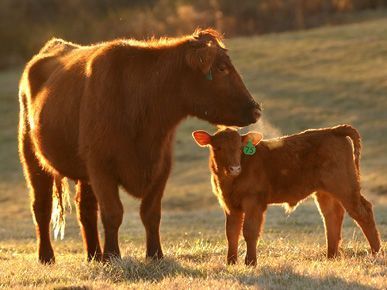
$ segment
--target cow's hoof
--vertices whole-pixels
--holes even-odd
[[[47,265],[54,264],[55,262],[55,258],[53,254],[45,254],[47,255],[40,254],[39,257],[39,262],[42,264]]]
[[[231,257],[227,258],[227,264],[230,265],[235,265],[237,262],[237,258],[235,257]]]
[[[255,267],[257,265],[257,261],[256,257],[250,257],[246,256],[245,261],[245,265]]]
[[[93,262],[93,261],[97,262],[101,262],[103,261],[103,257],[102,253],[98,252],[100,253],[90,254],[88,254],[87,259],[88,262]]]
[[[337,251],[328,251],[327,254],[326,258],[327,257],[329,259],[334,259],[338,257],[339,257],[339,252]]]

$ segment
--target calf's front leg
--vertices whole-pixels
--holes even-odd
[[[243,219],[243,215],[242,211],[232,209],[228,212],[225,211],[226,219],[226,235],[228,243],[227,262],[227,264],[234,264],[237,262],[237,258],[238,246],[239,236],[241,231]]]
[[[256,249],[258,238],[263,227],[265,213],[267,208],[267,204],[260,204],[254,196],[249,198],[245,198],[242,203],[242,207],[245,214],[244,218],[243,227],[243,235],[246,242],[246,246],[247,250],[245,260],[245,264],[251,266],[255,266],[257,262],[256,253]]]

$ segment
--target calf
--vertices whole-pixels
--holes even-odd
[[[234,264],[237,260],[237,249],[239,236],[243,223],[243,233],[247,246],[246,265],[256,265],[256,245],[263,223],[268,204],[285,203],[291,208],[310,195],[315,193],[315,199],[325,223],[328,258],[337,257],[341,235],[341,229],[345,209],[361,228],[371,247],[372,253],[377,253],[381,246],[380,236],[376,228],[372,206],[361,194],[360,189],[359,159],[360,155],[360,137],[358,131],[349,125],[342,125],[332,128],[307,130],[298,134],[262,141],[263,136],[259,133],[253,132],[240,136],[237,131],[229,128],[219,131],[213,136],[204,131],[193,131],[194,140],[201,146],[210,146],[210,169],[212,173],[212,188],[225,212],[226,218],[226,234],[228,242],[227,263]]]

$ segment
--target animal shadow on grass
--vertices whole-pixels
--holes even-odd
[[[197,270],[188,267],[184,267],[177,261],[171,258],[167,258],[157,261],[147,261],[139,260],[128,257],[121,260],[113,261],[113,263],[105,268],[106,273],[110,280],[114,282],[131,282],[144,281],[157,282],[162,280],[167,277],[183,276],[201,278],[199,277],[204,277],[203,273]]]
[[[316,277],[306,276],[295,272],[291,266],[285,265],[284,267],[278,268],[267,267],[251,273],[245,273],[236,275],[236,279],[242,284],[248,286],[253,286],[259,289],[329,289],[357,289],[372,290],[377,288],[364,285],[357,282],[349,282],[339,277],[334,276],[320,277],[322,278]]]

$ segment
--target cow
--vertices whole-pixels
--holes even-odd
[[[212,177],[212,188],[225,212],[226,220],[226,235],[228,242],[227,262],[234,265],[237,261],[237,251],[239,237],[243,223],[243,234],[247,248],[245,265],[256,265],[256,246],[264,221],[266,209],[269,204],[285,204],[291,211],[303,200],[313,193],[325,225],[328,258],[336,258],[341,238],[341,230],[345,209],[360,227],[370,243],[372,253],[377,253],[381,246],[380,236],[375,223],[372,206],[360,192],[360,169],[359,165],[361,141],[358,131],[349,125],[341,125],[337,127],[307,130],[298,134],[262,141],[263,135],[257,132],[250,132],[242,136],[234,129],[228,128],[219,130],[214,136],[202,130],[193,132],[193,137],[200,146],[209,146],[210,150],[209,164]]]
[[[120,185],[132,196],[141,199],[140,214],[146,233],[146,257],[159,259],[163,257],[159,234],[159,227],[161,215],[161,201],[172,163],[172,147],[176,129],[180,122],[191,115],[215,124],[243,126],[256,122],[261,113],[260,107],[250,94],[228,56],[221,34],[212,29],[198,29],[192,34],[181,37],[144,40],[122,39],[86,46],[82,46],[59,39],[51,39],[26,65],[21,78],[19,88],[20,117],[19,126],[19,151],[25,177],[31,193],[31,206],[36,229],[39,262],[54,263],[55,257],[50,238],[50,219],[53,208],[53,196],[58,197],[60,213],[57,222],[63,222],[63,184],[67,179],[76,181],[76,204],[78,218],[88,259],[108,261],[113,257],[121,257],[118,241],[118,231],[123,219],[123,207],[119,197],[118,189]],[[103,252],[100,246],[97,224],[98,212],[100,212],[105,234]]]

